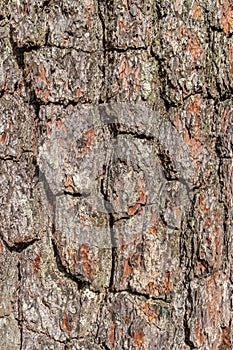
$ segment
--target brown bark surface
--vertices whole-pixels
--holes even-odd
[[[5,350],[89,350],[120,349],[163,350],[231,350],[233,342],[232,306],[233,260],[233,101],[233,8],[230,0],[173,0],[1,0],[0,5],[0,242],[0,349]]]

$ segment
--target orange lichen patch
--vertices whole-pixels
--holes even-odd
[[[108,333],[108,340],[110,345],[113,346],[114,346],[115,340],[115,331],[116,325],[113,323],[112,323],[109,328]]]
[[[170,293],[173,289],[173,285],[171,277],[171,275],[170,271],[165,271],[164,287],[163,289],[164,293]]]
[[[231,0],[224,0],[221,6],[220,13],[220,22],[222,25],[225,33],[228,34],[233,27],[233,5]]]
[[[123,281],[128,277],[130,276],[133,270],[133,269],[129,262],[130,258],[127,258],[124,265],[123,278],[122,276]]]
[[[3,247],[1,241],[0,243],[0,253],[1,255],[3,251]]]
[[[191,10],[192,12],[192,17],[197,20],[198,19],[200,18],[201,12],[201,8],[198,1],[196,0],[193,3]]]
[[[154,321],[158,319],[158,312],[155,310],[151,310],[150,305],[147,303],[145,303],[143,307],[143,311],[145,315],[148,319],[149,323],[150,322]]]
[[[76,90],[76,97],[80,97],[82,95],[82,91],[81,88],[78,87]]]
[[[144,338],[144,334],[143,330],[138,330],[138,331],[133,333],[132,336],[135,346],[140,347],[143,345]]]
[[[136,203],[135,205],[128,208],[128,214],[132,216],[136,214],[134,213],[137,213],[140,208],[141,207],[139,203]]]
[[[1,135],[0,139],[0,143],[3,144],[5,143],[6,138],[6,134],[4,131]]]
[[[92,263],[93,265],[92,258],[92,253],[90,250],[88,245],[86,244],[82,244],[80,249],[81,257],[81,261],[82,265],[87,277],[92,279],[93,277],[93,272]]]
[[[158,225],[159,224],[155,225],[149,228],[149,232],[150,234],[154,234],[158,232]]]
[[[47,85],[48,85],[48,83],[46,77],[46,72],[44,67],[42,63],[39,65],[39,68],[40,76],[39,76],[42,81]]]
[[[158,286],[152,281],[150,282],[149,282],[145,288],[151,295],[155,296],[159,296],[160,293],[159,290]]]
[[[201,106],[200,101],[201,103],[200,99],[200,96],[195,94],[194,99],[190,104],[189,108],[188,109],[188,113],[194,115],[198,115],[200,114]]]
[[[41,257],[38,253],[32,263],[33,269],[34,269],[34,273],[35,273],[37,277],[38,275],[38,273],[40,269],[41,261]]]
[[[62,324],[62,328],[68,332],[69,333],[70,333],[72,329],[68,318],[67,314],[64,312]]]
[[[146,204],[147,197],[143,189],[139,189],[139,198],[138,203],[141,204]]]
[[[193,63],[197,61],[197,60],[201,58],[201,48],[199,40],[196,36],[192,36],[188,41],[188,43],[186,49],[187,51],[191,53],[192,57],[192,59],[191,63]]]

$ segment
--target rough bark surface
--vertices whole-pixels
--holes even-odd
[[[29,350],[36,349],[87,350],[122,349],[231,350],[233,342],[233,286],[233,101],[233,8],[230,0],[173,0],[2,0],[0,4],[0,215],[0,348],[4,350]]]

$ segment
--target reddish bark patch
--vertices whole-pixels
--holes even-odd
[[[200,97],[199,95],[195,95],[194,98],[193,102],[190,105],[188,109],[188,112],[189,114],[198,115],[200,114]]]
[[[68,332],[69,333],[70,333],[72,329],[67,315],[68,314],[64,313],[63,318],[62,324],[62,328]]]
[[[200,43],[197,37],[195,36],[193,36],[189,39],[188,44],[186,50],[190,52],[192,56],[192,63],[196,62],[201,55],[201,50]]]
[[[96,129],[92,128],[90,129],[85,132],[85,136],[86,142],[83,147],[83,150],[78,152],[78,156],[80,156],[80,157],[87,153],[90,153],[91,149],[91,147],[92,147],[94,143],[95,134],[95,130]]]
[[[231,0],[224,0],[220,10],[220,22],[222,25],[225,33],[228,34],[231,30],[233,27],[233,5]]]
[[[230,331],[230,327],[227,327],[222,329],[222,342],[218,349],[221,350],[231,350],[231,346]]]
[[[198,1],[196,0],[193,3],[191,11],[192,11],[192,17],[197,20],[198,19],[200,18],[201,14],[201,8]]]
[[[164,287],[164,293],[170,293],[173,289],[173,285],[171,277],[171,275],[170,271],[165,271]]]
[[[203,330],[202,324],[201,322],[197,322],[195,327],[195,331],[194,335],[196,340],[197,341],[199,346],[203,345],[205,341],[206,336],[204,335]]]
[[[158,233],[158,226],[156,223],[155,225],[149,228],[149,233],[152,234]]]
[[[135,332],[132,335],[132,336],[135,346],[140,347],[143,345],[144,338],[144,334],[143,330],[139,330]]]
[[[146,204],[147,197],[143,189],[140,189],[139,192],[139,198],[138,203],[142,204]]]
[[[5,143],[6,138],[6,134],[4,131],[1,135],[0,139],[0,143],[3,144]]]
[[[123,277],[123,281],[132,273],[133,269],[129,262],[129,258],[127,258],[124,265]]]
[[[46,85],[48,84],[47,81],[46,76],[46,72],[44,67],[41,63],[39,66],[40,78]]]
[[[32,263],[34,271],[34,272],[36,275],[37,277],[38,275],[38,273],[40,269],[41,261],[41,257],[38,253]]]
[[[139,205],[141,204],[137,203],[135,205],[128,208],[128,214],[132,216],[136,214],[141,206]]]
[[[152,281],[150,282],[149,282],[145,288],[151,295],[155,296],[159,296],[160,292],[159,290],[160,288]]]
[[[113,346],[114,346],[115,340],[115,329],[116,327],[114,323],[112,323],[109,328],[108,333],[108,340],[110,345]]]
[[[147,303],[146,302],[143,308],[143,310],[149,322],[155,321],[158,320],[158,315],[159,317],[157,310],[153,309],[151,309],[150,305]]]
[[[91,252],[87,244],[82,244],[80,249],[82,265],[87,277],[92,279],[93,277],[93,271],[92,264],[93,264],[91,256]]]
[[[132,216],[138,212],[141,207],[141,205],[147,204],[146,203],[147,198],[145,193],[143,189],[139,189],[139,198],[136,203],[135,205],[129,207],[128,210],[128,214]]]

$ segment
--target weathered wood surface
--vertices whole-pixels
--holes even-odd
[[[0,348],[4,350],[60,349],[65,350],[138,349],[231,350],[233,342],[232,309],[233,257],[233,163],[232,159],[233,131],[233,7],[229,0],[158,1],[146,0],[2,0],[0,6],[0,222]]]

